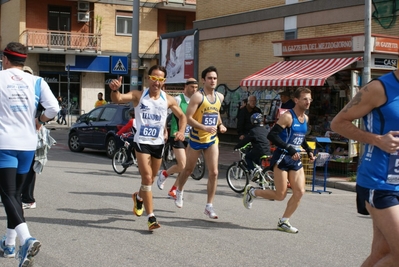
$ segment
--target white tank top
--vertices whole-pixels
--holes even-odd
[[[137,131],[134,137],[134,141],[139,144],[160,145],[164,144],[164,131],[167,115],[168,105],[165,92],[161,91],[160,97],[156,100],[150,98],[149,92],[149,88],[146,88],[142,94],[141,98],[138,104],[135,108],[135,117],[136,129]]]

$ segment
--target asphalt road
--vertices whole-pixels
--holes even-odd
[[[306,193],[297,211],[291,219],[291,223],[300,230],[298,234],[289,234],[276,230],[276,224],[284,209],[287,201],[277,202],[256,199],[251,210],[243,208],[241,196],[233,192],[227,185],[224,171],[220,173],[218,190],[214,204],[219,220],[212,220],[203,215],[206,199],[206,177],[200,181],[189,180],[186,186],[184,207],[180,209],[176,208],[172,200],[167,199],[167,190],[173,181],[167,180],[164,191],[160,191],[154,183],[153,189],[155,213],[162,227],[152,233],[148,231],[146,216],[136,218],[132,213],[132,203],[131,194],[139,189],[140,181],[137,169],[132,167],[123,175],[118,175],[113,171],[110,159],[106,158],[105,153],[96,151],[85,151],[81,153],[71,153],[67,147],[67,130],[52,131],[52,135],[59,143],[50,150],[49,160],[42,174],[38,175],[35,195],[38,208],[24,211],[32,235],[42,242],[42,249],[35,259],[35,267],[124,266],[286,266],[294,267],[310,266],[337,267],[360,266],[370,250],[372,223],[369,217],[355,214],[355,193],[331,188],[332,194],[322,194]],[[19,266],[15,259],[0,258],[0,267]],[[4,209],[0,209],[0,227],[6,230],[6,220]]]

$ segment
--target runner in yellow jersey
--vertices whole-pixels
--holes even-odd
[[[217,69],[212,66],[204,69],[201,76],[204,88],[196,92],[191,98],[186,111],[187,122],[191,127],[189,145],[186,154],[186,165],[184,169],[178,176],[178,188],[176,191],[176,198],[175,203],[177,207],[182,208],[183,204],[183,188],[189,176],[194,169],[202,149],[204,152],[205,164],[207,164],[208,172],[207,197],[207,202],[204,213],[206,215],[213,219],[218,219],[213,207],[213,202],[217,186],[219,150],[218,145],[217,129],[223,134],[227,129],[223,124],[219,113],[224,97],[222,94],[215,91],[217,83]]]

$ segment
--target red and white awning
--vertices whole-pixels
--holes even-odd
[[[350,58],[334,58],[326,59],[306,60],[284,61],[277,62],[243,79],[240,84],[242,86],[261,86],[265,87],[282,86],[323,86],[327,78],[351,64],[363,58],[359,57],[352,57]]]

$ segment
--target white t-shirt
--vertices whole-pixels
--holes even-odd
[[[32,151],[36,150],[37,142],[37,136],[35,120],[36,110],[37,110],[35,101],[37,101],[46,109],[44,113],[46,117],[51,118],[55,117],[59,111],[58,102],[46,82],[42,78],[24,72],[17,68],[12,68],[0,71],[0,150],[11,150]],[[35,85],[38,79],[41,79],[40,86],[40,99],[36,100],[35,91]]]

